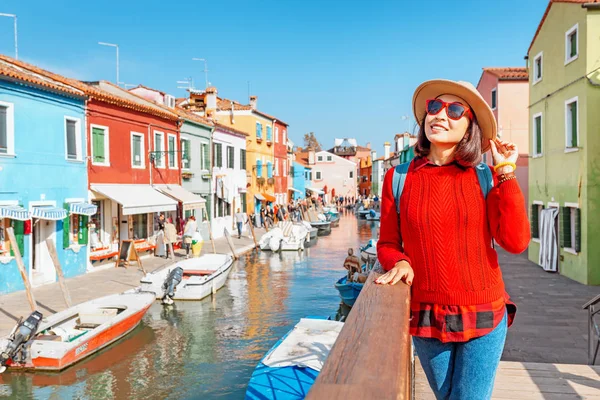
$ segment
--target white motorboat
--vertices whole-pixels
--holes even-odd
[[[306,239],[309,235],[308,231],[302,224],[294,224],[289,221],[281,222],[260,238],[259,245],[261,250],[282,251],[294,251],[303,250]]]
[[[1,368],[58,371],[66,368],[95,353],[125,336],[137,326],[155,299],[151,293],[135,292],[115,294],[85,302],[44,318],[40,312],[34,311],[24,322],[19,322],[9,337],[2,340],[0,358]]]
[[[170,303],[174,300],[201,300],[223,287],[232,268],[233,260],[231,256],[222,254],[207,254],[197,258],[186,259],[162,269],[145,275],[141,280],[141,290],[155,293],[156,299],[163,299],[163,303]]]

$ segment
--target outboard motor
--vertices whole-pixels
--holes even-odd
[[[164,295],[162,299],[162,303],[169,305],[174,303],[172,299],[174,296],[175,290],[178,285],[183,279],[183,270],[181,267],[177,267],[170,271],[170,272],[165,280],[163,284]]]
[[[27,358],[28,343],[36,333],[43,316],[39,311],[33,311],[30,315],[23,323],[22,318],[19,320],[8,338],[8,343],[0,354],[0,373],[5,372],[7,362],[12,359],[18,362],[25,362]]]

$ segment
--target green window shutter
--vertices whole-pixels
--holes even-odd
[[[175,138],[171,136],[170,135],[168,139],[169,163],[169,167],[175,167],[175,142]]]
[[[581,252],[581,209],[577,208],[572,211],[575,212],[575,243],[573,247],[576,252]]]
[[[205,196],[206,202],[206,208],[207,218],[210,220],[212,220],[211,214],[212,206],[212,196],[207,196],[206,198]]]
[[[89,217],[84,215],[80,215],[79,219],[78,242],[81,245],[87,245],[88,243],[88,219]]]
[[[24,256],[24,221],[14,220],[12,220],[11,225],[14,231],[15,238],[17,242],[17,246],[22,257]],[[11,246],[11,256],[14,256],[14,251]]]
[[[105,161],[104,137],[105,133],[104,130],[97,128],[92,129],[93,153],[93,162],[104,163]]]
[[[577,54],[577,31],[576,31],[572,33],[570,37],[570,57],[575,57]]]
[[[578,143],[577,142],[577,102],[573,102],[575,103],[571,103],[571,110],[572,130],[572,147],[577,147]]]
[[[564,248],[572,248],[571,239],[571,209],[568,207],[561,207],[561,219],[562,224],[561,229],[561,241],[560,245]]]
[[[64,207],[67,211],[67,216],[63,220],[63,248],[65,249],[69,247],[70,245],[70,217],[69,210],[70,208],[68,203],[64,203]]]
[[[541,117],[538,117],[535,119],[536,123],[535,129],[536,141],[536,154],[541,154],[542,150],[542,132],[541,121]]]
[[[208,144],[202,144],[203,157],[203,161],[204,165],[201,167],[205,170],[209,170],[210,168],[211,163],[210,156],[210,148]]]

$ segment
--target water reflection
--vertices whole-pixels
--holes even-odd
[[[333,229],[331,235],[319,238],[315,245],[300,252],[271,253],[267,252],[253,253],[236,262],[225,287],[213,296],[200,302],[176,302],[174,306],[166,308],[157,303],[152,306],[141,325],[131,335],[97,355],[59,374],[6,373],[0,376],[0,395],[10,398],[27,399],[127,399],[131,398],[148,399],[243,398],[247,383],[256,364],[269,348],[302,317],[309,315],[329,316],[335,313],[340,300],[333,284],[343,273],[342,262],[349,247],[357,248],[375,234],[378,224],[367,221],[358,221],[352,213],[344,212],[339,227]]]

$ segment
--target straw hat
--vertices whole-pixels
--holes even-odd
[[[426,113],[426,100],[433,99],[445,94],[457,96],[465,100],[474,114],[481,129],[482,133],[484,139],[490,139],[495,140],[497,132],[497,124],[493,113],[490,107],[477,90],[471,83],[463,81],[455,81],[439,79],[424,82],[416,89],[413,98],[413,111],[416,121],[420,126],[423,122],[423,117]],[[489,142],[484,140],[482,144],[482,151],[485,152],[490,148]]]

